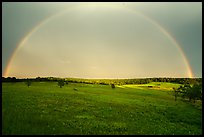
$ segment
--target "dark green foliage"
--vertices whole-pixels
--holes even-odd
[[[114,89],[115,89],[115,85],[113,84],[111,84],[111,88]]]
[[[179,90],[175,88],[173,88],[174,93],[173,93],[175,97],[175,101],[176,101],[179,93]]]
[[[37,81],[41,81],[46,82],[47,81],[51,81],[49,76],[48,78],[45,77],[43,78],[39,77],[38,77],[34,80]]]
[[[195,103],[195,100],[201,99],[200,100],[202,99],[202,85],[198,84],[194,84],[192,87],[192,96],[194,100]]]
[[[5,82],[17,82],[17,81],[16,77],[7,77],[9,78],[2,77],[2,81]]]
[[[183,99],[188,98],[190,102],[191,101],[192,101],[193,99],[195,104],[195,100],[199,100],[200,99],[201,101],[202,97],[202,84],[195,84],[192,86],[189,84],[185,84],[184,86],[180,86],[178,89],[174,89],[175,95],[174,93],[175,97],[175,101],[176,99],[176,98],[178,95],[179,93],[180,95]]]
[[[65,78],[66,82],[73,83],[77,83],[92,84],[109,85],[109,83],[115,83],[115,85],[135,84],[146,84],[152,82],[167,82],[183,84],[201,84],[202,82],[202,78],[149,78],[131,79],[89,79],[71,78]],[[34,79],[29,79],[32,81],[42,81],[44,82],[49,81],[49,82],[53,81],[57,81],[61,79],[62,78],[52,77],[37,77]],[[14,77],[6,77],[8,78],[2,77],[2,81],[5,82],[24,82],[28,79],[17,79]]]
[[[31,86],[31,82],[28,78],[27,81],[25,83],[28,87]]]
[[[58,80],[58,87],[59,85],[61,89],[63,85],[64,87],[65,82],[64,79],[60,79],[62,80]]]

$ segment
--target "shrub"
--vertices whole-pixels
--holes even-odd
[[[64,87],[64,80],[62,79],[58,81],[58,87],[59,85],[61,89],[63,85]]]
[[[115,85],[113,84],[111,84],[112,89],[116,88],[115,87]]]
[[[72,90],[79,91],[77,90],[79,89],[75,88]]]
[[[27,79],[28,80],[24,83],[29,87],[31,85],[31,81]]]

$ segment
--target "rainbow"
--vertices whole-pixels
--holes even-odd
[[[184,61],[185,65],[188,69],[188,75],[191,79],[192,78],[194,77],[191,66],[190,65],[185,54],[184,53],[181,47],[175,38],[163,27],[157,22],[148,16],[138,11],[136,11],[127,7],[116,5],[118,6],[114,6],[115,8],[118,7],[116,8],[124,9],[128,11],[133,14],[136,14],[142,17],[151,23],[161,31],[177,48],[181,54]],[[55,18],[70,11],[71,10],[81,6],[83,5],[77,5],[79,6],[75,6],[63,11],[57,13],[53,15],[51,15],[47,17],[42,21],[35,26],[28,34],[24,36],[22,40],[18,43],[17,47],[14,51],[14,52],[10,58],[7,65],[4,73],[3,76],[8,77],[9,72],[11,64],[13,60],[13,59],[21,47],[23,47],[24,43],[29,39],[31,35],[35,33],[39,28]],[[111,7],[113,7],[113,6],[112,4]]]

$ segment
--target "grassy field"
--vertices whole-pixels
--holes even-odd
[[[118,86],[114,89],[111,89],[109,85],[75,84],[70,84],[66,85],[62,88],[59,88],[55,82],[33,82],[31,86],[27,87],[24,83],[2,83],[2,134],[66,134],[125,134],[166,135],[191,135],[193,134],[202,135],[202,111],[201,102],[196,102],[197,107],[191,103],[182,101],[179,98],[178,101],[174,101],[174,97],[170,94],[172,87],[178,87],[180,84],[162,83],[153,83],[141,85],[128,85]],[[72,89],[77,88],[77,91]]]

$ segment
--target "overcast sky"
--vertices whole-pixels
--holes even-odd
[[[26,3],[4,2],[2,5],[2,75],[4,75],[7,66],[7,73],[6,76],[25,77],[50,76],[61,77],[103,78],[126,78],[149,77],[189,77],[188,68],[185,63],[182,53],[178,48],[151,20],[157,23],[177,41],[184,53],[187,59],[195,77],[202,77],[202,2],[188,3],[166,3],[99,3]],[[27,35],[27,38],[13,57],[8,68],[7,65],[16,48]]]

